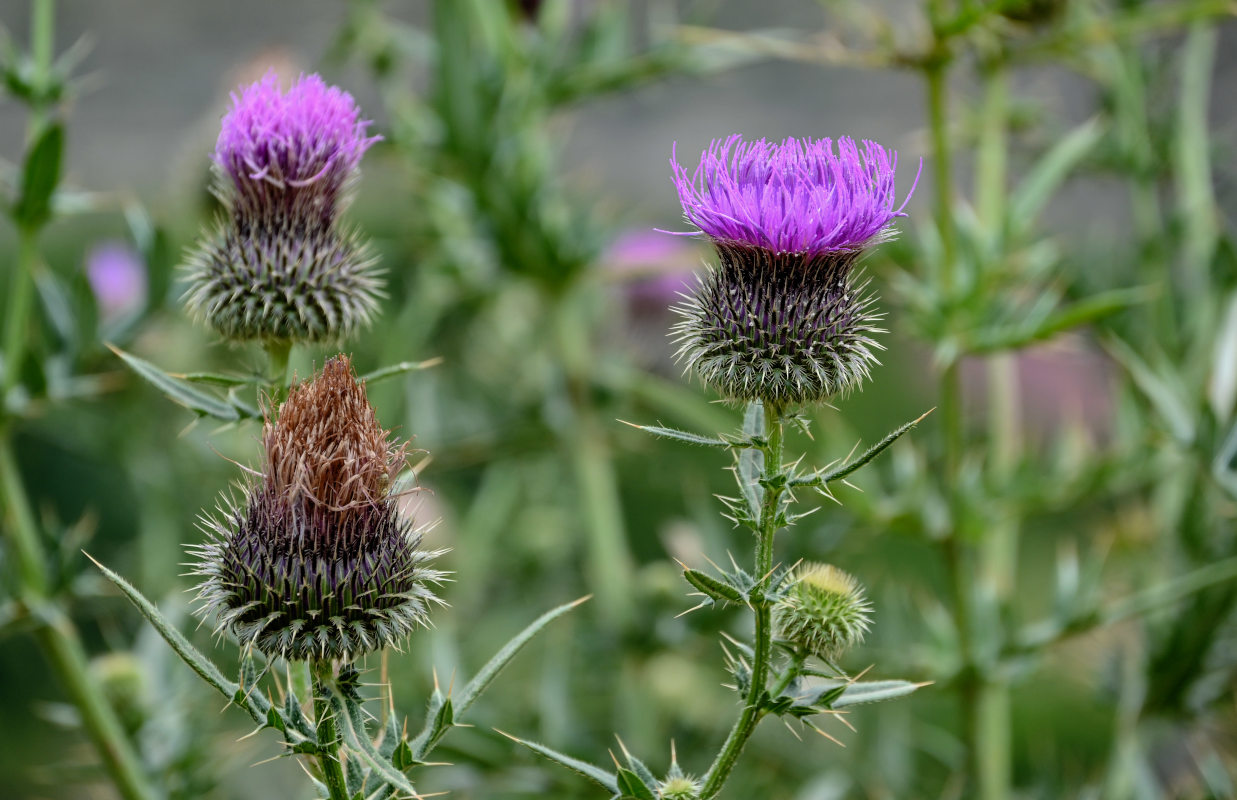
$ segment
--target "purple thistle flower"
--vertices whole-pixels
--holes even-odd
[[[713,141],[690,176],[671,150],[674,179],[687,220],[715,241],[744,244],[772,251],[815,255],[859,250],[888,236],[891,221],[901,215],[910,195],[898,206],[894,185],[897,155],[866,139],[861,150],[851,138],[839,138],[835,154],[832,139],[787,139],[780,145],[763,140],[745,142],[737,135]]]
[[[345,205],[364,152],[381,137],[367,136],[368,126],[351,96],[314,75],[302,76],[284,93],[276,75],[272,74],[232,95],[233,107],[224,117],[213,157],[217,179],[215,191],[229,212],[187,258],[189,286],[185,299],[192,312],[231,340],[336,341],[366,325],[378,306],[382,287],[361,237],[337,224],[336,217]]]
[[[861,151],[850,138],[839,139],[836,154],[831,140],[787,140],[779,145],[762,140],[748,143],[736,136],[714,141],[691,176],[671,153],[675,182],[686,218],[713,242],[721,263],[701,278],[694,295],[673,309],[683,318],[673,330],[680,347],[677,356],[726,399],[739,402],[760,401],[783,406],[819,402],[860,385],[877,359],[875,296],[865,292],[866,283],[854,283],[852,269],[865,248],[892,236],[891,222],[902,214],[909,196],[898,206],[894,183],[896,155],[866,140]]]

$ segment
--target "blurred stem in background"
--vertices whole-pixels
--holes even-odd
[[[19,240],[19,253],[10,275],[5,322],[3,391],[0,402],[0,495],[3,499],[5,540],[14,560],[17,583],[15,598],[33,624],[34,635],[68,696],[80,714],[81,722],[119,793],[128,800],[145,800],[156,797],[144,774],[134,748],[91,671],[80,636],[53,587],[39,525],[21,476],[14,446],[14,410],[27,399],[15,397],[21,390],[21,377],[29,346],[35,271],[41,269],[37,241],[49,217],[64,141],[50,110],[57,93],[52,81],[64,79],[53,75],[55,5],[53,0],[33,0],[31,7],[30,83],[33,87],[27,141],[30,154],[23,177],[23,193],[14,211]]]

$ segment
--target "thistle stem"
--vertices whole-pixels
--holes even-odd
[[[769,576],[773,569],[773,545],[776,532],[780,497],[783,490],[783,445],[784,431],[782,408],[768,404],[765,409],[766,443],[764,447],[763,496],[759,523],[755,576],[758,582],[750,601],[755,614],[755,640],[751,681],[743,710],[705,777],[701,794],[702,800],[709,800],[720,792],[732,771],[743,749],[763,715],[772,649],[772,606],[766,596]]]
[[[8,394],[18,385],[21,367],[25,351],[27,325],[34,289],[33,272],[37,258],[37,230],[22,228],[19,233],[18,255],[10,281],[4,339],[4,369],[3,392],[0,392],[0,416],[8,412],[6,407]]]
[[[272,388],[272,397],[277,404],[286,398],[290,382],[289,365],[292,342],[288,340],[270,340],[263,345],[268,357],[269,377]]]
[[[4,506],[4,535],[16,557],[20,584],[17,590],[20,601],[39,624],[33,633],[81,718],[83,726],[99,754],[105,769],[120,793],[127,800],[150,800],[155,797],[141,768],[140,763],[113,710],[90,673],[87,656],[73,624],[56,601],[48,595],[49,583],[45,561],[33,512],[22,483],[9,432],[6,428],[0,435],[0,493]]]
[[[335,676],[330,660],[314,660],[311,665],[314,681],[313,702],[318,744],[317,761],[331,800],[349,800],[340,752],[340,738],[334,713],[330,702]]]

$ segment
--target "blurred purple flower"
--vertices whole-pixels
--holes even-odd
[[[272,70],[260,81],[232,94],[233,108],[224,116],[214,155],[215,161],[237,190],[237,211],[261,214],[294,202],[302,212],[313,209],[328,219],[334,216],[336,200],[354,174],[365,151],[382,137],[366,135],[370,121],[360,119],[359,108],[350,94],[326,83],[316,74],[302,75],[285,93],[280,89],[278,77]]]
[[[690,291],[694,283],[693,268],[699,263],[698,250],[695,246],[659,231],[637,229],[621,233],[603,254],[603,262],[624,280],[628,298],[637,311],[652,307],[661,311],[681,299],[680,294]]]
[[[147,276],[146,267],[140,255],[126,243],[119,241],[106,241],[97,244],[90,249],[85,259],[85,270],[88,281],[95,296],[103,323],[109,323],[143,308],[147,297]]]
[[[856,251],[889,235],[892,220],[901,215],[914,186],[899,207],[895,190],[896,153],[866,139],[861,149],[850,137],[838,139],[836,154],[832,139],[786,139],[781,145],[763,140],[747,142],[737,135],[712,142],[693,174],[679,164],[672,148],[674,179],[687,220],[716,242],[752,246],[779,253],[819,254]]]

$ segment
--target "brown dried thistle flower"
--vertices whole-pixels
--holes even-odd
[[[346,356],[329,360],[318,376],[294,386],[275,417],[268,417],[263,430],[264,459],[261,480],[247,488],[244,507],[228,505],[221,518],[203,518],[208,541],[193,550],[198,559],[195,572],[205,578],[198,591],[206,612],[218,612],[221,627],[266,653],[291,658],[349,658],[394,644],[426,621],[428,604],[438,601],[427,586],[443,576],[421,566],[438,554],[418,550],[421,536],[400,510],[389,489],[405,461],[407,443],[395,441],[379,423]]]

